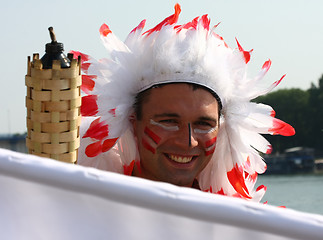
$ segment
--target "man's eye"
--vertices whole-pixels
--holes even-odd
[[[159,123],[166,124],[177,124],[178,123],[177,120],[173,119],[162,119],[164,120],[160,120]]]
[[[212,125],[208,122],[200,121],[202,122],[197,122],[196,124],[197,126],[208,127],[212,128],[214,126]]]

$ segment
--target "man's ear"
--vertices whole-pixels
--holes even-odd
[[[136,131],[137,123],[137,118],[135,113],[131,115],[129,120],[133,128],[134,132]]]

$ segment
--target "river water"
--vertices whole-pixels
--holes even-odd
[[[310,174],[308,175],[259,175],[257,183],[257,186],[262,185],[267,186],[267,191],[265,195],[262,200],[262,202],[268,201],[268,204],[276,206],[285,206],[289,208],[305,212],[318,214],[323,215],[323,174]]]

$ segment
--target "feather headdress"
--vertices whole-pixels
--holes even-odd
[[[263,173],[266,169],[266,165],[258,152],[267,153],[271,152],[271,144],[259,134],[278,134],[288,136],[294,134],[294,129],[289,125],[275,118],[273,109],[269,106],[251,102],[252,99],[269,92],[280,83],[283,77],[266,88],[261,87],[260,81],[269,69],[271,64],[270,60],[265,62],[259,74],[254,78],[248,78],[247,73],[247,65],[250,59],[251,51],[245,51],[237,41],[238,48],[232,50],[215,31],[216,26],[210,29],[210,21],[207,15],[195,18],[191,22],[181,25],[176,25],[181,8],[176,3],[175,13],[148,31],[144,31],[145,20],[140,23],[128,36],[125,42],[120,41],[104,23],[101,27],[100,33],[103,43],[109,54],[108,58],[97,61],[89,56],[78,52],[73,53],[82,57],[83,82],[82,89],[87,94],[83,97],[81,111],[83,116],[88,117],[90,124],[81,134],[83,140],[78,163],[127,174],[133,165],[140,162],[137,149],[129,119],[133,112],[135,97],[138,93],[157,84],[176,82],[188,82],[203,85],[219,95],[223,106],[221,113],[221,122],[218,134],[216,149],[210,162],[197,178],[202,190],[232,196],[259,201],[266,190],[264,186],[254,189],[258,173]]]

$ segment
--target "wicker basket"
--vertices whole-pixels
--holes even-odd
[[[81,82],[81,67],[80,60],[73,59],[73,55],[67,56],[71,61],[71,68],[61,68],[60,61],[53,61],[52,69],[43,69],[39,54],[34,54],[32,63],[28,56],[28,63],[27,74],[25,78],[25,83],[27,87],[26,108],[27,106],[27,134],[26,143],[29,153],[40,156],[47,157],[61,161],[72,163],[76,163],[77,159],[77,152],[80,142],[79,129],[81,118],[80,114],[81,98],[80,90]]]

